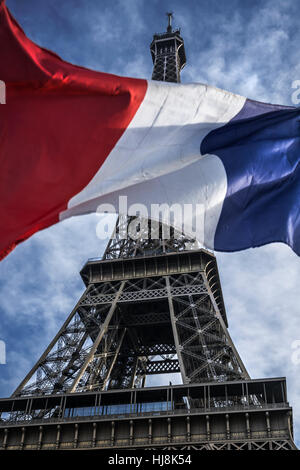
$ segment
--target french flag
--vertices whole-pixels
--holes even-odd
[[[300,255],[300,132],[299,123],[300,109],[261,103],[203,84],[174,84],[121,77],[93,71],[64,62],[55,54],[38,46],[28,39],[8,10],[4,1],[0,0],[0,79],[5,86],[5,98],[0,105],[0,221],[0,258],[4,257],[19,243],[38,231],[68,217],[97,211],[100,205],[108,203],[116,205],[120,196],[127,196],[128,206],[139,203],[148,207],[152,204],[194,204],[203,208],[203,224],[200,242],[210,249],[222,251],[235,251],[274,242],[284,242]],[[197,215],[191,214],[190,227]]]

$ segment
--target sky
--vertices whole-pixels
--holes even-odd
[[[152,64],[149,48],[153,33],[165,31],[167,21],[165,12],[174,11],[174,27],[180,27],[185,43],[187,64],[182,73],[182,83],[203,82],[264,102],[292,105],[292,82],[300,79],[300,33],[299,22],[300,0],[168,0],[63,0],[7,0],[7,5],[28,36],[38,44],[54,51],[67,61],[100,71],[141,78],[151,78]],[[106,243],[96,237],[96,227],[99,216],[90,215],[72,218],[38,233],[17,247],[0,265],[0,340],[6,344],[6,364],[0,364],[0,397],[9,396],[36,361],[58,330],[85,289],[78,272],[89,257],[102,256]],[[229,324],[229,331],[251,377],[255,378],[287,376],[289,402],[293,406],[295,439],[300,447],[300,347],[300,288],[300,260],[290,248],[282,244],[272,244],[263,247],[230,254],[216,253]]]

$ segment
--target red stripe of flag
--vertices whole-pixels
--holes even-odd
[[[0,218],[1,222],[0,239],[0,260],[19,243],[38,231],[58,221],[59,213],[67,208],[68,201],[89,183],[128,126],[144,98],[147,87],[147,81],[122,77],[93,71],[67,63],[51,52],[38,46],[28,39],[3,2],[0,1],[0,79],[6,83],[6,104],[0,106]]]

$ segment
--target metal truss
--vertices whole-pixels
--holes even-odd
[[[295,445],[293,441],[288,439],[280,440],[271,439],[273,440],[259,440],[225,441],[205,442],[191,445],[163,446],[159,448],[164,451],[176,450],[191,451],[214,450],[224,451],[225,450],[298,450]],[[150,450],[157,451],[157,446],[145,447],[145,450]]]
[[[174,252],[179,252],[194,249],[198,249],[199,245],[197,241],[177,231],[172,227],[150,220],[146,221],[136,216],[128,216],[120,215],[117,221],[115,229],[104,252],[103,259],[111,259],[126,258]],[[138,238],[133,238],[130,236],[131,230],[131,224],[138,228]]]
[[[158,47],[154,64],[153,72],[152,76],[152,80],[156,80],[170,82],[180,82],[180,77],[178,69],[179,56],[175,45],[166,48],[162,47]]]
[[[176,277],[169,276],[166,280],[169,290],[168,296],[173,330],[184,383],[208,381],[218,381],[235,380],[249,377],[245,368],[234,346],[208,286],[203,273],[193,274],[189,273]],[[206,287],[206,291],[199,295],[189,293],[185,295],[174,295],[171,289],[180,284],[191,286],[199,283]]]
[[[59,393],[117,388],[127,388],[143,386],[147,375],[163,373],[180,372],[184,383],[235,380],[248,377],[247,372],[232,342],[219,310],[204,270],[203,271],[164,276],[157,276],[117,281],[108,281],[90,285],[61,329],[32,370],[22,382],[15,392],[13,396]]]

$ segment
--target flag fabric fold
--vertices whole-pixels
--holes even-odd
[[[277,241],[285,242],[300,255],[300,218],[299,211],[300,189],[300,148],[299,109],[256,102],[216,88],[201,84],[171,84],[117,76],[94,71],[65,62],[52,52],[38,46],[28,39],[8,10],[4,2],[0,0],[0,80],[5,84],[6,94],[5,104],[0,104],[0,221],[0,257],[2,258],[19,243],[38,231],[68,217],[97,211],[100,205],[108,203],[117,206],[120,196],[126,196],[128,208],[139,202],[149,208],[153,204],[193,204],[201,207],[202,227],[198,239],[208,248],[223,251],[234,251]],[[187,232],[192,231],[198,214],[196,208],[187,224]]]

